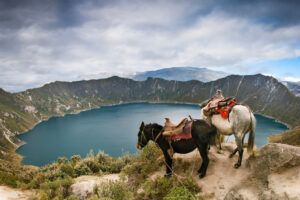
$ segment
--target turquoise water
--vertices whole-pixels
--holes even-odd
[[[72,115],[67,115],[63,117],[54,117],[46,121],[39,124],[34,128],[26,133],[17,137],[28,143],[19,148],[16,152],[24,156],[22,163],[27,164],[41,166],[55,161],[58,157],[63,156],[70,158],[71,155],[80,154],[83,158],[92,149],[96,152],[101,150],[110,155],[116,157],[128,152],[131,153],[136,153],[137,132],[142,121],[146,123],[155,122],[160,124],[164,124],[164,118],[169,117],[175,122],[179,121],[190,114],[194,118],[201,118],[200,114],[200,110],[197,105],[177,104],[171,104],[161,103],[157,104],[141,103],[133,103],[120,105],[103,107],[87,111]],[[258,147],[268,142],[267,137],[271,134],[281,133],[288,128],[284,125],[272,119],[264,117],[260,115],[256,115],[257,122],[256,143]]]

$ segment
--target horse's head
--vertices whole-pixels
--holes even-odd
[[[142,122],[139,129],[138,135],[138,139],[137,148],[140,150],[147,145],[148,142],[150,138],[149,139],[146,135],[149,127],[148,126],[148,125],[145,126],[144,122]]]

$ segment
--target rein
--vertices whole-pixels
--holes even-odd
[[[156,144],[157,139],[159,138],[163,131],[161,130],[155,138],[154,137],[154,133],[153,135],[154,128],[152,128],[152,139]]]

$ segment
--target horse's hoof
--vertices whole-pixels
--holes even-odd
[[[236,169],[240,167],[241,165],[237,163],[234,165],[234,169],[235,167]]]
[[[167,173],[163,176],[166,177],[168,177],[166,178],[171,177],[172,173]]]
[[[205,174],[201,173],[200,172],[199,177],[201,179],[205,177]]]

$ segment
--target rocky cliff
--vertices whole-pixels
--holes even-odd
[[[225,200],[251,200],[255,199],[260,200],[296,200],[300,198],[300,193],[299,189],[300,185],[300,148],[282,144],[268,144],[263,146],[258,153],[259,155],[256,157],[248,159],[248,163],[250,174],[243,180],[239,184],[232,187],[225,196]]]
[[[269,141],[273,143],[278,143],[287,144],[300,147],[300,126],[296,126],[295,128],[288,130],[283,133],[279,134],[276,134],[269,136]]]

